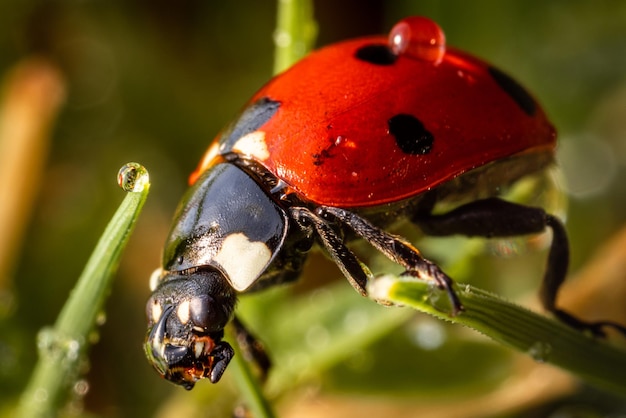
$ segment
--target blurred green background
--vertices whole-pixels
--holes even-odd
[[[191,393],[160,380],[146,361],[141,347],[145,332],[144,306],[148,296],[148,276],[159,264],[160,251],[173,212],[191,173],[210,141],[254,92],[271,76],[276,5],[273,1],[246,0],[226,2],[153,0],[65,1],[4,0],[0,5],[0,75],[4,92],[10,91],[14,71],[37,57],[60,73],[56,86],[66,94],[52,125],[42,130],[44,159],[23,237],[13,243],[13,257],[1,273],[0,404],[9,408],[18,399],[36,359],[35,335],[40,328],[53,323],[101,232],[124,195],[114,182],[118,168],[128,161],[138,161],[150,170],[152,192],[122,263],[106,309],[106,321],[98,331],[98,343],[92,348],[85,378],[89,389],[72,404],[71,413],[100,416],[227,416],[236,402],[236,389],[228,378],[218,385],[201,384]],[[506,0],[452,1],[323,1],[314,2],[320,45],[355,36],[387,32],[394,22],[407,15],[420,14],[434,18],[446,32],[447,43],[481,56],[514,76],[538,98],[558,129],[561,140],[559,156],[569,195],[568,229],[572,240],[572,272],[584,266],[594,251],[618,231],[626,218],[626,2],[611,0],[577,1]],[[393,416],[520,416],[601,416],[626,412],[625,404],[597,390],[579,386],[561,374],[533,381],[521,371],[521,359],[466,332],[421,319],[408,322],[370,348],[360,347],[339,367],[275,393],[278,409],[287,416],[348,416],[362,410]],[[475,270],[492,291],[532,293],[538,285],[544,253],[503,260],[487,256],[477,257]],[[306,303],[332,305],[336,310],[362,302],[341,279],[330,294],[318,289]],[[518,382],[547,384],[555,394],[514,401],[508,387]],[[411,340],[424,331],[444,340],[433,350]],[[416,367],[408,371],[394,359],[379,356],[396,350],[400,359],[415,355]],[[307,321],[298,332],[318,340],[336,336],[322,333]],[[262,339],[280,338],[286,333],[253,327]],[[322,262],[332,278],[341,276],[317,256],[308,267]],[[528,282],[508,284],[496,282],[499,276]],[[259,327],[272,327],[270,320],[258,319]],[[291,307],[278,310],[289,317]],[[32,169],[27,163],[22,170],[27,175]],[[288,360],[273,355],[275,363]],[[282,296],[269,294],[270,301]]]

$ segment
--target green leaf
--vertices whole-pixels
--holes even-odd
[[[427,313],[440,319],[469,327],[489,337],[493,340],[527,354],[539,362],[552,364],[569,371],[592,384],[603,387],[623,395],[626,391],[626,353],[610,345],[605,341],[597,339],[575,330],[561,323],[533,312],[504,300],[495,295],[468,285],[457,284],[456,290],[465,310],[456,316],[449,315],[450,307],[444,293],[429,283],[387,275],[378,279],[371,285],[370,294],[372,298],[395,304],[409,306],[419,311]]]

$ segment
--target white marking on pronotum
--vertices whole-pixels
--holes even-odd
[[[269,158],[269,151],[265,139],[266,134],[262,131],[254,131],[239,138],[233,145],[232,150],[247,156],[254,157],[261,161],[263,161]]]
[[[229,281],[235,290],[239,291],[243,291],[250,287],[254,282],[262,273],[271,259],[272,253],[265,243],[257,241],[250,241],[248,237],[242,233],[234,233],[226,237],[223,242],[219,251],[214,258],[214,261],[218,263],[226,274]]]

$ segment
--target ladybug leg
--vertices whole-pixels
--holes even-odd
[[[390,234],[374,225],[358,215],[349,211],[335,207],[321,206],[316,211],[319,217],[323,219],[335,219],[352,230],[386,256],[406,269],[405,274],[420,278],[433,280],[439,288],[446,291],[451,302],[453,315],[457,314],[464,309],[453,288],[453,281],[434,263],[422,257],[419,251],[411,244],[398,236]]]
[[[261,342],[252,334],[250,333],[237,317],[235,316],[232,321],[235,331],[235,335],[240,349],[241,349],[245,359],[254,363],[258,366],[260,373],[259,380],[264,383],[271,367],[271,361]]]
[[[312,227],[333,260],[337,265],[353,287],[363,296],[367,296],[367,284],[374,277],[370,271],[344,243],[342,238],[335,232],[328,222],[307,208],[299,207],[293,207],[289,209],[291,216],[302,228],[306,230]]]
[[[495,198],[489,198],[468,203],[444,214],[438,215],[419,215],[413,220],[422,230],[425,234],[433,236],[446,236],[458,234],[470,237],[475,236],[490,238],[497,237],[508,237],[540,233],[549,227],[552,231],[552,242],[548,256],[547,265],[540,292],[540,299],[545,309],[553,314],[563,322],[579,330],[588,330],[596,336],[604,336],[603,327],[613,327],[626,335],[626,327],[610,321],[586,322],[561,309],[556,306],[556,300],[559,289],[566,277],[569,263],[569,245],[566,231],[562,223],[554,216],[546,213],[543,209],[526,206],[509,202]]]

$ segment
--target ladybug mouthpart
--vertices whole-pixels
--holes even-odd
[[[169,338],[167,330],[167,322],[174,310],[174,306],[168,306],[158,321],[149,332],[144,348],[147,355],[154,367],[164,378],[189,390],[193,388],[195,382],[203,378],[208,378],[215,384],[221,377],[234,352],[228,343],[216,341],[208,334],[200,335],[194,335],[187,340],[173,339]]]

